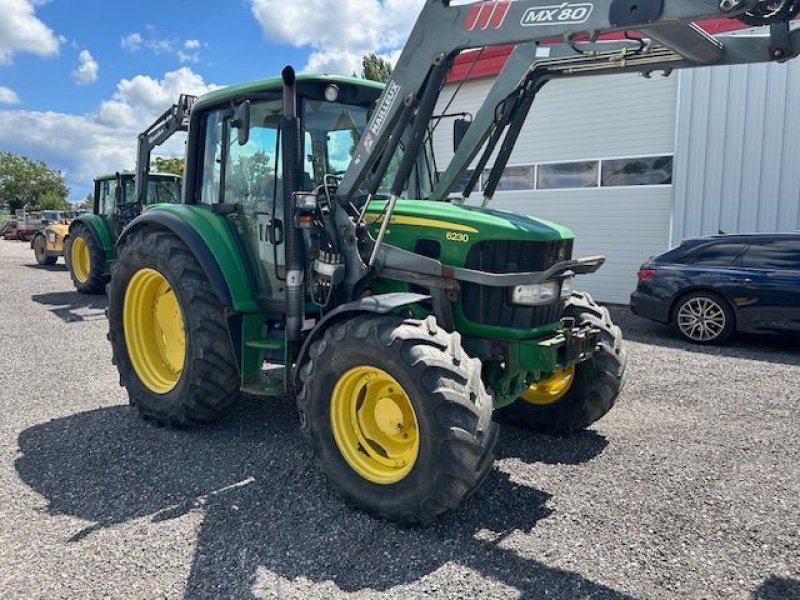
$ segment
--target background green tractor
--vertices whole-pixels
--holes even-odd
[[[178,175],[153,173],[148,183],[146,202],[142,206],[135,198],[135,175],[131,171],[98,177],[95,182],[93,214],[80,216],[70,224],[66,239],[64,256],[76,289],[83,294],[100,294],[105,292],[105,286],[109,278],[111,265],[116,258],[115,244],[127,224],[142,212],[144,206],[163,203],[174,204],[181,201],[181,179]]]

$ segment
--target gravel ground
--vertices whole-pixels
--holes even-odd
[[[501,435],[496,468],[467,506],[427,529],[403,529],[350,510],[331,492],[309,462],[290,401],[244,402],[234,414],[216,426],[195,431],[174,431],[144,424],[129,407],[110,362],[103,299],[76,295],[64,267],[37,268],[27,244],[0,242],[0,598],[119,598],[365,597],[688,598],[800,599],[800,441],[797,434],[800,381],[800,348],[797,342],[747,338],[721,349],[703,350],[682,345],[667,329],[637,320],[622,309],[614,310],[627,335],[630,359],[628,384],[617,408],[589,432],[565,439],[530,435],[506,426]]]

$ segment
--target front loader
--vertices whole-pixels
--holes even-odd
[[[266,397],[295,394],[302,427],[318,465],[346,500],[374,515],[409,523],[426,523],[468,498],[491,469],[497,432],[494,410],[533,430],[564,433],[589,426],[611,409],[624,382],[625,358],[620,332],[605,309],[577,289],[575,277],[592,273],[604,265],[604,257],[572,257],[574,233],[554,223],[490,209],[489,204],[538,91],[551,79],[623,72],[669,72],[673,69],[787,60],[800,54],[800,38],[788,26],[800,3],[721,0],[599,0],[554,4],[546,0],[475,2],[455,6],[444,0],[428,0],[386,87],[345,77],[297,75],[287,66],[281,77],[211,92],[194,105],[189,126],[183,205],[155,207],[129,224],[120,238],[110,286],[109,319],[113,358],[132,403],[143,416],[163,424],[184,425],[212,422],[231,408],[241,393]],[[445,80],[458,53],[500,44],[518,45],[469,127],[459,123],[455,159],[439,174],[431,144],[432,133],[448,115],[436,113]],[[707,18],[728,18],[771,27],[766,35],[713,37],[694,23]],[[479,174],[492,162],[481,207],[466,206],[451,193],[471,164]],[[597,42],[599,34],[627,30],[630,40]],[[556,47],[539,44],[554,38],[567,43]],[[474,176],[462,196],[476,191]]]

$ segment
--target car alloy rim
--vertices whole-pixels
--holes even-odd
[[[572,386],[575,375],[575,364],[569,367],[556,373],[549,378],[545,380],[538,382],[530,387],[522,395],[522,399],[526,402],[538,406],[548,406],[554,404],[560,400],[568,393]]]
[[[152,269],[144,268],[134,274],[126,289],[123,310],[123,325],[127,351],[134,370],[142,383],[154,393],[163,395],[172,391],[179,382],[185,362],[186,342],[182,313],[177,297],[169,283],[163,275]]]
[[[678,324],[681,331],[691,340],[705,342],[714,340],[721,335],[725,328],[727,321],[725,313],[722,307],[712,299],[704,297],[697,297],[689,300],[682,305],[678,314]]]
[[[402,480],[410,473],[416,463],[419,452],[420,441],[417,418],[410,397],[396,379],[383,370],[367,365],[362,365],[349,370],[339,378],[332,393],[330,407],[330,420],[334,439],[344,459],[357,474],[368,481],[381,485],[390,485]]]
[[[85,239],[81,237],[76,237],[72,243],[70,257],[71,268],[75,277],[80,283],[84,283],[88,281],[90,275],[91,265],[91,258],[88,245]]]

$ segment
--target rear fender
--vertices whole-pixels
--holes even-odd
[[[113,263],[116,257],[113,239],[110,229],[105,219],[97,215],[84,215],[72,221],[69,227],[65,242],[72,234],[76,225],[81,224],[85,225],[90,231],[101,245],[103,249],[106,263],[105,268],[106,273],[110,273],[110,267]]]
[[[399,308],[416,304],[430,299],[430,296],[411,293],[390,293],[382,295],[369,296],[357,301],[341,305],[321,319],[306,339],[296,359],[292,380],[296,389],[299,389],[300,383],[299,376],[300,370],[306,361],[312,344],[323,336],[326,330],[338,322],[355,317],[359,314],[372,314],[385,315]]]
[[[196,257],[220,302],[230,310],[240,313],[250,313],[257,312],[258,308],[249,275],[234,234],[225,217],[214,213],[206,207],[183,205],[161,205],[152,208],[131,222],[122,234],[117,244],[117,248],[121,247],[132,233],[149,228],[168,231],[180,238]]]

